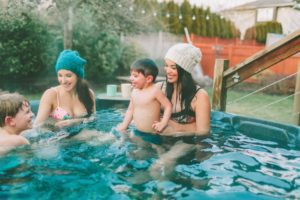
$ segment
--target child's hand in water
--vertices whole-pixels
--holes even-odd
[[[123,123],[121,123],[117,125],[116,130],[122,132],[126,130],[127,128],[127,126]]]
[[[152,127],[155,131],[157,133],[161,133],[164,129],[166,126],[164,123],[155,121],[152,126]]]

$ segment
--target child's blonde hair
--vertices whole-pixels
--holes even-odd
[[[5,123],[5,117],[8,116],[15,117],[16,115],[25,103],[25,105],[29,105],[29,101],[22,95],[21,95],[18,93],[0,93],[0,127],[3,127]]]

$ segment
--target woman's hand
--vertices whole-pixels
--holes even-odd
[[[173,120],[169,120],[167,126],[160,135],[165,136],[171,136],[175,137],[186,136],[190,136],[195,135],[195,128],[196,124],[194,122],[189,124],[180,124],[176,122]]]
[[[55,123],[55,126],[62,128],[67,126],[71,126],[73,124],[70,119],[65,120],[59,121]]]
[[[56,122],[55,125],[56,126],[61,128],[64,127],[73,126],[71,125],[79,124],[86,121],[84,120],[93,120],[93,118],[79,118],[75,119],[69,119]],[[90,122],[91,121],[87,121],[85,122]]]

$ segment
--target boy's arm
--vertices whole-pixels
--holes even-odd
[[[164,112],[162,118],[159,122],[153,124],[153,128],[158,132],[161,132],[167,125],[171,115],[171,111],[172,107],[171,103],[168,99],[160,89],[158,89],[156,93],[156,98],[164,109]]]
[[[132,120],[133,116],[134,107],[133,106],[132,100],[130,100],[130,102],[124,118],[122,123],[117,126],[117,130],[119,131],[126,130]]]

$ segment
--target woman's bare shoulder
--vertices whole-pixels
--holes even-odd
[[[156,82],[155,85],[156,86],[160,88],[164,85],[164,81],[158,81],[160,82]]]
[[[192,103],[194,104],[191,105],[197,105],[195,104],[194,103],[198,102],[197,104],[201,102],[203,102],[201,103],[205,102],[209,103],[210,102],[210,98],[206,90],[205,89],[201,89],[196,92],[198,93],[196,93]]]
[[[89,89],[90,95],[91,93],[92,98],[95,98],[95,94],[93,90],[91,89]]]
[[[166,89],[166,82],[164,81],[158,81],[160,82],[156,82],[155,85],[158,89],[164,92]]]
[[[47,91],[46,89],[42,96],[42,99],[52,100],[57,98],[57,92],[55,88],[54,87],[50,87],[52,88],[48,88]]]
[[[209,96],[206,90],[204,89],[199,89],[196,94],[196,96],[202,98],[200,97],[205,98],[209,97]]]

